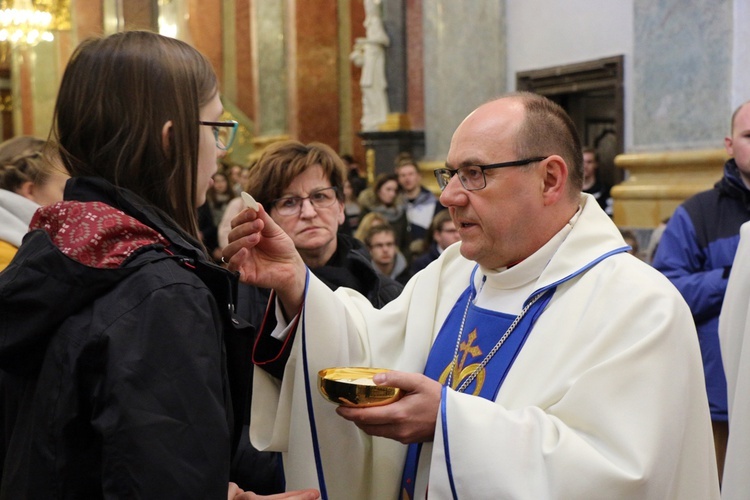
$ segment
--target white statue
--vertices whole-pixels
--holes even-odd
[[[362,130],[367,131],[378,130],[380,124],[384,123],[388,114],[387,83],[385,73],[385,48],[391,43],[385,31],[380,14],[380,6],[381,0],[365,0],[365,19],[366,37],[356,39],[350,58],[355,65],[362,68],[360,82],[363,104],[363,113],[361,122]]]

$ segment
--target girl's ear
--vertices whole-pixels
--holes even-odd
[[[171,143],[173,131],[173,123],[171,120],[164,123],[162,130],[162,146],[164,153],[168,156],[169,154]]]
[[[28,199],[34,201],[33,193],[34,191],[34,185],[32,181],[24,181],[15,191],[15,193]]]

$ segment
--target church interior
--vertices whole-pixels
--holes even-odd
[[[373,0],[0,0],[0,142],[24,136],[50,139],[58,90],[70,58],[82,40],[133,30],[147,30],[187,42],[208,58],[218,77],[223,116],[199,119],[201,125],[213,127],[215,144],[206,132],[211,150],[220,149],[227,205],[253,182],[237,182],[226,174],[243,168],[246,175],[267,146],[286,139],[327,144],[343,158],[350,156],[372,188],[377,175],[392,174],[393,198],[407,206],[418,198],[400,199],[406,190],[393,169],[404,153],[416,161],[418,175],[409,161],[407,171],[436,196],[441,192],[433,171],[444,167],[454,130],[477,107],[509,92],[526,91],[544,95],[564,108],[577,128],[583,148],[597,153],[597,178],[612,199],[606,210],[631,246],[622,245],[608,254],[630,250],[651,265],[657,239],[672,216],[658,256],[669,253],[670,230],[679,221],[683,202],[711,188],[726,175],[725,164],[737,166],[730,156],[732,133],[738,128],[749,139],[746,127],[734,127],[733,112],[750,99],[750,1],[740,0]],[[475,157],[437,173],[444,189],[455,173],[467,192],[486,188],[485,169],[520,166],[544,161],[556,153],[538,153],[519,160],[483,162]],[[330,185],[282,194],[264,203],[297,218],[302,210],[335,207],[338,186]],[[720,478],[722,473],[728,429],[726,420],[714,429]],[[440,205],[424,188],[417,191],[432,199],[425,232],[441,232],[429,224]],[[451,208],[457,233],[484,227],[474,221],[461,221]],[[215,264],[228,265],[218,236],[210,252]],[[347,229],[342,202],[342,220],[332,224],[333,242]],[[364,213],[356,195],[346,201],[357,207],[355,218]],[[743,199],[747,211],[747,173],[742,171]],[[203,197],[200,209],[184,208],[189,217],[210,205]],[[724,287],[733,266],[721,266],[722,278]],[[509,269],[529,257],[525,255],[502,264]],[[215,186],[207,173],[201,196]],[[393,241],[378,243],[384,247],[400,246],[394,232]],[[207,214],[217,236],[224,218],[217,223]],[[219,127],[233,131],[221,140]],[[431,248],[419,239],[418,252]],[[482,184],[462,173],[472,171]],[[489,211],[497,214],[496,196]],[[352,181],[339,191],[353,191]],[[465,312],[475,296],[467,295]],[[514,241],[504,234],[495,241]],[[188,207],[165,197],[173,206]],[[144,106],[136,97],[130,106]],[[572,227],[578,218],[562,221]],[[535,225],[523,219],[524,230]],[[212,156],[204,164],[215,167]]]
[[[3,0],[0,9],[24,9],[46,16],[46,25],[34,35],[33,16],[23,22],[0,27],[0,112],[3,140],[21,134],[48,137],[56,93],[65,64],[76,45],[85,38],[131,29],[149,29],[190,42],[211,60],[219,76],[226,115],[240,123],[239,135],[227,161],[248,165],[266,145],[283,138],[322,142],[366,165],[370,176],[391,170],[395,156],[406,150],[418,159],[425,185],[436,190],[432,170],[443,165],[453,131],[462,118],[479,104],[507,91],[528,90],[544,94],[564,106],[576,123],[584,144],[596,147],[600,155],[600,175],[613,186],[614,220],[619,226],[637,230],[644,238],[688,196],[712,186],[720,177],[726,156],[723,146],[732,110],[750,97],[746,83],[750,66],[748,7],[738,0],[670,2],[643,0],[568,1],[440,0],[61,0]],[[367,101],[363,91],[364,77],[352,54],[358,40],[368,38],[366,4],[374,4],[387,37],[384,45],[387,116],[381,123],[364,127]]]

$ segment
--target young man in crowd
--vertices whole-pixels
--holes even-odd
[[[412,274],[405,257],[399,250],[395,241],[395,231],[389,226],[374,226],[365,237],[365,243],[370,253],[373,266],[378,273],[404,284],[408,281]]]
[[[425,236],[434,215],[439,211],[444,209],[435,195],[422,185],[419,169],[414,159],[409,156],[401,156],[395,168],[399,186],[406,204],[409,240],[413,242],[422,240]]]

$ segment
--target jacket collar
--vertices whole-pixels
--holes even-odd
[[[68,180],[64,196],[65,200],[88,202],[99,201],[118,209],[161,234],[174,246],[173,253],[188,254],[195,258],[202,256],[200,243],[180,228],[176,222],[164,212],[152,206],[142,198],[128,189],[115,186],[104,179],[93,177],[79,177]]]
[[[725,163],[724,170],[724,176],[714,185],[723,195],[740,200],[750,211],[750,191],[744,183],[742,179],[738,168],[734,159],[732,158]]]

